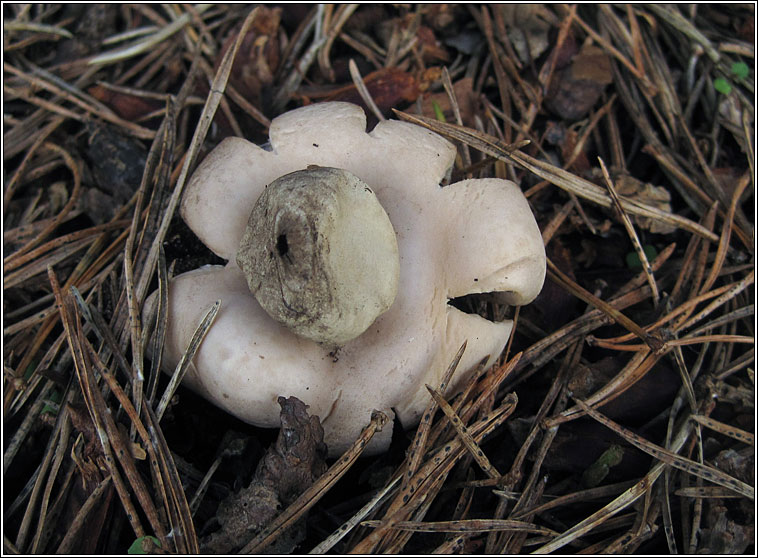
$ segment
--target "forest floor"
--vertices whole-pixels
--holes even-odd
[[[754,508],[755,4],[632,5],[286,4],[281,5],[7,4],[3,4],[4,99],[3,302],[3,549],[5,553],[195,553],[260,552],[403,553],[755,553]],[[362,458],[360,440],[340,459],[325,459],[318,428],[297,401],[282,400],[282,420],[314,444],[296,459],[277,430],[257,428],[235,419],[159,371],[166,307],[146,316],[145,299],[155,290],[165,294],[168,278],[219,260],[184,224],[177,210],[187,178],[209,151],[229,135],[265,144],[272,119],[302,105],[338,100],[363,106],[370,130],[380,119],[407,119],[447,137],[459,150],[450,181],[498,176],[519,184],[538,223],[547,253],[547,280],[537,300],[514,310],[474,297],[453,302],[461,309],[492,319],[514,319],[514,335],[494,366],[471,376],[457,391],[429,398],[430,419],[403,431],[396,423],[389,452]],[[285,476],[305,463],[309,474],[285,488]],[[361,439],[369,439],[379,419],[375,417]]]

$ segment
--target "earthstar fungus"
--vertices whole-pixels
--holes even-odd
[[[545,277],[545,256],[540,232],[523,194],[513,182],[499,179],[472,179],[441,187],[455,160],[455,146],[430,131],[406,122],[383,121],[367,134],[365,113],[349,103],[321,103],[293,110],[271,121],[269,150],[239,138],[226,138],[200,163],[185,191],[180,214],[209,249],[228,261],[227,266],[206,266],[171,279],[163,366],[173,370],[207,308],[219,298],[223,303],[184,379],[190,387],[240,419],[262,427],[278,426],[278,396],[297,397],[308,405],[310,414],[320,416],[330,454],[338,455],[355,440],[375,409],[397,416],[406,428],[416,423],[430,399],[424,384],[435,386],[464,340],[468,344],[450,387],[451,392],[485,356],[490,364],[500,355],[510,335],[513,321],[494,322],[447,304],[452,298],[487,293],[508,305],[525,305],[538,295]],[[336,178],[353,185],[356,205],[317,201],[320,224],[299,213],[306,182],[319,182],[328,199]],[[309,330],[281,309],[294,300],[300,313],[309,314],[299,286],[316,285],[314,292],[328,292],[335,298],[314,314],[329,318]],[[339,219],[345,219],[331,247],[343,261],[331,262],[311,231],[332,235]],[[285,204],[264,199],[294,178],[306,179]],[[346,284],[334,275],[319,287],[318,279],[361,256]],[[376,434],[366,451],[376,453],[389,447],[391,428]],[[368,318],[351,315],[356,297],[372,301]],[[276,215],[261,218],[266,209],[287,207],[277,228]],[[306,262],[293,277],[279,275],[286,265]],[[371,200],[374,196],[389,219],[391,236]],[[271,290],[290,281],[288,294],[269,295]],[[354,219],[357,206],[373,217]],[[247,284],[265,301],[259,304]],[[272,281],[267,295],[261,284]],[[266,221],[268,230],[253,230]]]

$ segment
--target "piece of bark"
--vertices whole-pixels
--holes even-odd
[[[254,477],[249,486],[230,496],[219,505],[217,519],[222,528],[203,540],[202,553],[227,554],[238,550],[269,524],[274,517],[291,503],[319,477],[326,471],[327,446],[323,441],[323,429],[317,416],[309,416],[304,403],[294,397],[279,397],[281,429],[276,442],[266,453],[259,463]],[[304,525],[301,520],[267,550],[271,553],[290,553],[304,536]]]
[[[755,538],[754,529],[754,509],[749,503],[745,506],[742,501],[730,505],[734,508],[730,514],[729,504],[723,499],[706,499],[706,510],[697,549],[697,554],[707,555],[730,554],[744,554]],[[737,518],[743,520],[738,522]]]

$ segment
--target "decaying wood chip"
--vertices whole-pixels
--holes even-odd
[[[744,553],[755,537],[754,532],[754,516],[752,516],[751,506],[739,506],[746,509],[742,509],[740,514],[730,513],[723,500],[708,503],[707,512],[704,519],[705,526],[702,531],[700,544],[697,551],[701,554],[739,554]],[[734,514],[745,518],[744,524],[730,517]]]
[[[203,540],[201,547],[203,553],[226,554],[237,550],[271,522],[277,514],[291,503],[320,476],[326,471],[327,448],[323,441],[323,429],[317,416],[309,416],[304,403],[294,397],[279,397],[281,429],[277,440],[260,461],[253,479],[249,486],[230,496],[220,504],[217,514],[221,529]],[[304,535],[304,524],[300,523],[269,547],[268,551],[275,553],[290,553]]]

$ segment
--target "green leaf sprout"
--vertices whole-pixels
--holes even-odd
[[[144,536],[136,539],[128,549],[128,554],[147,554],[148,552],[144,547],[144,543],[147,538],[154,543],[157,547],[161,547],[160,541],[156,537],[152,536]]]
[[[713,82],[714,88],[719,92],[725,95],[731,94],[732,89],[731,85],[724,77],[718,77]]]
[[[735,62],[731,68],[732,73],[738,78],[744,79],[748,77],[749,73],[749,68],[747,64],[743,62]]]

